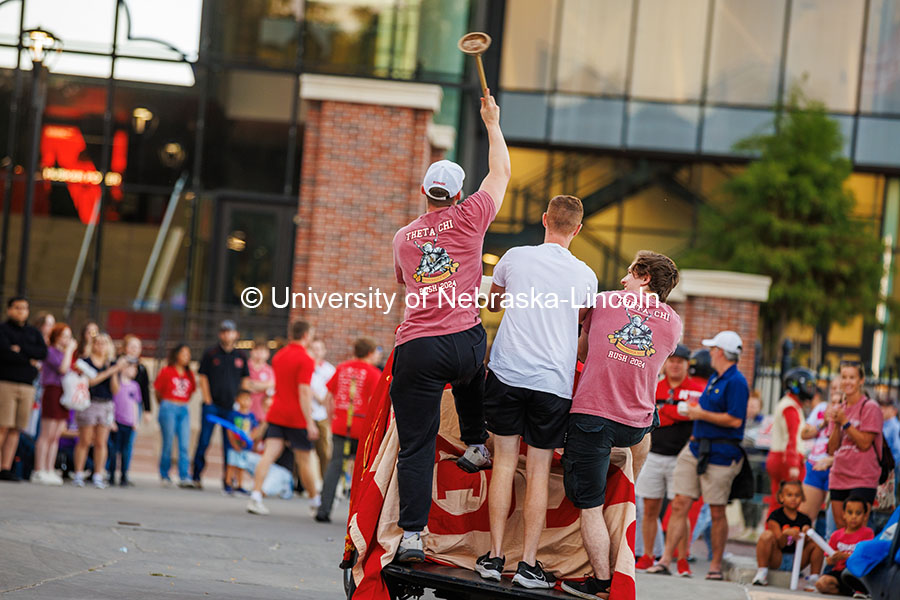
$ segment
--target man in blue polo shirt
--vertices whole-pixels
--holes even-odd
[[[647,573],[668,573],[668,567],[678,543],[689,531],[687,516],[693,501],[702,496],[710,508],[712,521],[711,532],[712,555],[707,580],[722,580],[722,562],[728,531],[725,509],[728,503],[733,480],[740,472],[743,460],[740,444],[743,438],[749,391],[747,381],[736,367],[742,348],[742,339],[733,331],[721,331],[714,338],[703,340],[703,345],[709,347],[712,366],[715,373],[708,383],[697,405],[689,405],[687,416],[695,422],[691,442],[679,453],[673,476],[673,486],[675,493],[663,557]]]
[[[246,353],[234,347],[239,335],[234,321],[224,320],[220,325],[218,337],[219,343],[205,351],[202,357],[198,371],[198,382],[203,401],[201,430],[193,461],[193,479],[195,486],[199,488],[202,473],[205,467],[206,452],[216,425],[207,420],[206,416],[211,414],[227,420],[233,408],[237,393],[242,388],[249,388],[249,371]],[[232,490],[224,477],[225,456],[228,446],[225,442],[223,429],[223,489],[227,494]]]

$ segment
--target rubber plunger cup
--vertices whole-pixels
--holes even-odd
[[[488,34],[481,32],[472,32],[463,36],[458,43],[458,48],[464,53],[475,57],[483,95],[487,96],[487,84],[483,65],[481,55],[490,47],[492,40]]]

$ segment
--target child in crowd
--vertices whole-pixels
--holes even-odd
[[[760,535],[756,548],[758,570],[752,581],[753,585],[768,585],[768,569],[791,570],[795,559],[796,547],[796,540],[812,526],[810,518],[798,510],[804,499],[803,487],[800,481],[781,481],[777,496],[780,507],[772,511],[767,519],[765,531]],[[814,544],[806,544],[803,549],[801,568],[811,563]],[[816,573],[821,569],[821,559],[817,568],[814,562],[811,569]]]
[[[844,503],[844,515],[846,526],[835,531],[829,540],[829,545],[837,551],[826,559],[827,566],[825,572],[815,583],[815,588],[819,593],[826,594],[860,597],[864,598],[868,595],[861,582],[846,581],[842,578],[842,574],[846,567],[847,558],[851,555],[859,542],[870,540],[874,539],[874,532],[866,526],[870,506],[866,500],[858,496],[852,494]],[[824,553],[820,548],[816,547],[814,556],[818,558],[820,565]],[[813,574],[819,571],[813,568]]]
[[[242,486],[244,472],[252,469],[255,462],[248,461],[248,455],[252,450],[235,432],[226,430],[229,446],[227,453],[226,483],[231,486],[234,490],[244,494],[248,493]],[[252,439],[257,439],[260,434],[260,426],[259,421],[252,411],[252,396],[250,390],[240,389],[236,401],[238,408],[230,413],[229,420],[239,429],[244,432]]]
[[[140,386],[136,380],[137,374],[137,364],[130,362],[119,375],[119,387],[113,398],[115,423],[111,437],[111,444],[109,468],[109,485],[115,485],[115,473],[118,460],[121,455],[120,486],[125,487],[133,485],[128,478],[129,459],[128,446],[137,422],[139,406],[142,401]]]

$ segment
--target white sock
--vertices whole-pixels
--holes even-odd
[[[420,534],[422,532],[416,531],[404,531],[403,534],[403,539],[407,539],[416,535]]]
[[[760,567],[757,571],[757,578],[767,579],[767,577],[769,569],[764,567]]]
[[[262,502],[262,495],[260,491],[255,490],[251,492],[251,499],[256,502]]]
[[[74,474],[74,479],[79,480],[83,480],[84,478],[84,472],[80,471]]]

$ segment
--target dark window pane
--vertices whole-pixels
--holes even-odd
[[[720,154],[734,154],[733,145],[740,140],[751,135],[773,132],[773,116],[770,110],[750,110],[708,107],[705,112],[705,119],[702,140],[702,151],[707,153]]]
[[[296,64],[298,23],[301,17],[299,10],[303,3],[286,0],[222,0],[214,4],[212,29],[213,53],[232,61],[258,63],[275,67],[290,68]]]
[[[855,161],[860,164],[873,165],[900,166],[900,146],[897,142],[900,137],[900,120],[872,118],[860,118]]]
[[[501,114],[501,125],[506,136],[512,139],[525,140],[544,140],[547,134],[546,130],[547,110],[548,97],[543,94],[537,94],[504,92],[501,96],[500,102],[503,107]]]
[[[621,140],[623,109],[623,101],[558,94],[553,99],[552,125],[551,140],[555,142],[584,144],[596,146],[620,146]]]
[[[289,124],[294,78],[289,75],[278,75],[239,70],[213,74],[211,78],[211,100],[207,114],[204,145],[204,185],[209,188],[222,187],[280,193],[283,189],[286,165]]]
[[[629,107],[628,146],[634,148],[642,148],[663,150],[692,152],[696,150],[697,127],[699,119],[699,107],[638,102],[632,102]]]
[[[196,124],[197,99],[195,90],[188,88],[153,86],[124,82],[117,82],[114,96],[116,125],[116,136],[114,140],[114,160],[117,164],[113,170],[122,171],[125,184],[138,184],[171,188],[183,171],[190,171],[193,167]]]

